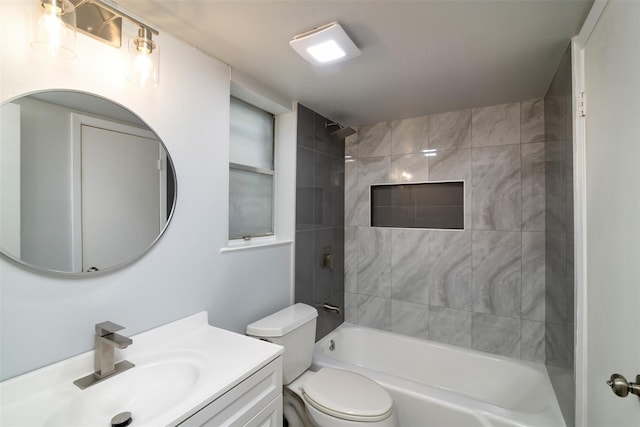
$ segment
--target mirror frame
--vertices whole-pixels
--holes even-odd
[[[7,260],[16,265],[23,267],[36,273],[82,279],[101,276],[124,268],[138,261],[143,257],[155,246],[165,233],[171,222],[175,213],[178,197],[178,183],[175,163],[172,158],[166,145],[155,130],[138,114],[118,102],[101,95],[81,90],[50,88],[20,94],[12,97],[0,103],[0,108],[7,104],[11,103],[23,98],[43,93],[60,92],[66,92],[79,94],[99,99],[101,101],[110,103],[136,117],[146,128],[150,132],[154,135],[161,145],[165,152],[167,160],[167,164],[170,164],[171,174],[173,178],[173,198],[170,209],[165,223],[155,239],[139,254],[118,264],[96,271],[83,271],[77,272],[57,270],[40,266],[24,261],[16,256],[5,251],[2,247],[0,241],[0,258]],[[80,114],[90,114],[104,119],[104,116],[98,116],[98,114],[85,111],[77,110]]]

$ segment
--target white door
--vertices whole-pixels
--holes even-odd
[[[161,217],[161,198],[159,160],[160,149],[158,140],[91,126],[83,125],[81,134],[82,154],[82,259],[83,272],[93,267],[101,270],[134,259],[145,251],[158,236],[164,223]]]
[[[609,1],[584,46],[584,89],[586,96],[585,134],[586,138],[586,260],[586,426],[591,427],[640,427],[640,398],[631,394],[624,399],[614,395],[605,382],[614,373],[623,374],[631,383],[640,372],[640,25],[640,1]]]
[[[8,103],[0,108],[0,245],[4,251],[18,259],[21,259],[21,182],[20,173],[21,169],[20,132],[20,104]]]

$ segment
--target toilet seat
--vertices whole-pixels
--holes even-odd
[[[322,368],[303,383],[301,389],[304,400],[316,409],[324,413],[344,420],[362,422],[372,422],[384,420],[393,413],[393,401],[387,392],[379,385],[370,379],[358,374],[348,371],[331,368]]]

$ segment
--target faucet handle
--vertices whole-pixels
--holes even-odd
[[[100,336],[104,336],[118,331],[124,329],[124,327],[115,323],[108,321],[107,321],[95,325],[96,334]]]

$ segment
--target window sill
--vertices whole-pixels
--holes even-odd
[[[294,242],[291,240],[279,240],[274,237],[268,238],[261,238],[253,240],[248,241],[238,240],[233,241],[229,241],[227,246],[220,249],[220,253],[234,252],[254,249],[258,249],[278,246],[289,245]]]

